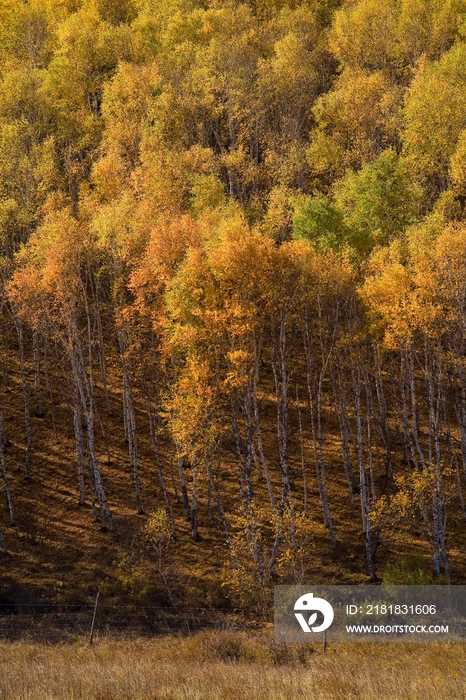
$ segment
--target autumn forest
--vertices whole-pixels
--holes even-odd
[[[5,575],[18,576],[23,547],[31,544],[21,524],[47,510],[46,477],[56,491],[67,488],[63,513],[43,536],[50,544],[65,525],[67,507],[79,512],[79,525],[93,541],[124,542],[128,522],[158,581],[158,599],[176,607],[184,588],[175,575],[177,551],[191,551],[202,579],[202,561],[213,557],[235,604],[267,606],[274,583],[381,581],[394,563],[422,554],[415,583],[464,580],[466,509],[466,0],[2,0],[0,7],[0,374],[1,542]]]

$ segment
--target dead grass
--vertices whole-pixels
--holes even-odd
[[[0,700],[206,700],[223,699],[291,700],[302,698],[309,700],[459,700],[466,698],[466,680],[465,647],[461,644],[359,644],[330,646],[326,652],[308,645],[275,644],[266,632],[256,634],[218,632],[200,634],[192,638],[169,637],[152,640],[135,639],[131,641],[100,639],[90,649],[85,642],[55,646],[39,645],[25,642],[0,644]]]

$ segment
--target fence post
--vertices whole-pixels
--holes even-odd
[[[93,635],[94,627],[96,616],[97,609],[100,592],[97,592],[94,609],[92,621],[91,626],[89,641],[89,645],[93,645]]]

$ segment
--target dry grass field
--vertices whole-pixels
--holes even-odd
[[[84,641],[54,646],[21,642],[0,644],[0,699],[7,700],[211,700],[223,699],[292,700],[299,698],[311,700],[460,700],[466,697],[466,650],[462,644],[377,644],[329,645],[326,651],[310,645],[286,645],[273,643],[270,630],[254,634],[231,632],[203,633],[187,638],[166,637],[149,640],[115,640],[101,638],[91,647]]]

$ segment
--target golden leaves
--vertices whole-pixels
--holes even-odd
[[[463,336],[466,330],[466,230],[460,224],[448,226],[434,242],[427,238],[423,244],[419,239],[396,241],[387,249],[376,251],[371,260],[369,274],[361,290],[362,296],[367,304],[374,332],[381,332],[388,347],[395,349],[415,341],[417,333],[435,340],[449,333],[458,332]]]

